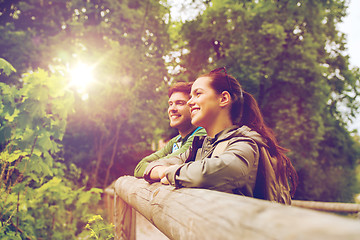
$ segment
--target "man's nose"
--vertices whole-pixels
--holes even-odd
[[[169,106],[168,110],[170,111],[168,112],[173,112],[177,111],[177,109],[175,105],[176,104]]]

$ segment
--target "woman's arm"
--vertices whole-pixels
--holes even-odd
[[[218,190],[221,191],[228,191],[237,188],[243,187],[247,182],[250,177],[256,177],[256,173],[259,156],[259,151],[256,142],[249,138],[237,138],[230,141],[224,152],[218,156],[216,156],[186,163],[176,167],[168,168],[165,171],[166,176],[170,184],[180,187],[199,187]]]

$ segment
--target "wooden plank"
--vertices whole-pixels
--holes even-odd
[[[143,216],[138,212],[136,210],[136,239],[139,240],[171,240],[166,236],[158,229]]]
[[[124,201],[116,194],[115,193],[114,200],[114,215],[115,235],[115,239],[118,240],[135,240],[136,238],[136,213],[134,209],[128,204]]]
[[[105,208],[107,217],[107,221],[110,223],[114,223],[114,200],[115,190],[112,188],[109,187],[104,190],[104,194],[105,202],[104,200],[105,206],[104,206]]]
[[[132,206],[167,236],[171,239],[241,239],[245,240],[290,239],[306,240],[317,239],[337,239],[358,240],[360,235],[360,221],[339,216],[332,214],[313,211],[292,206],[288,206],[257,199],[203,189],[195,189],[187,188],[177,189],[157,183],[149,185],[146,181],[129,176],[125,176],[118,179],[115,184],[115,192],[126,202]]]

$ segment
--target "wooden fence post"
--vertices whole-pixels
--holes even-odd
[[[135,240],[136,238],[136,213],[134,209],[128,204],[125,202],[115,193],[114,198],[114,214],[115,236],[115,240]]]
[[[114,223],[114,200],[115,192],[114,188],[110,186],[104,190],[104,205],[106,212],[107,221],[110,223]]]

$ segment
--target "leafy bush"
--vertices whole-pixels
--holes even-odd
[[[65,79],[58,73],[49,74],[42,69],[35,72],[26,74],[20,81],[23,85],[20,87],[10,86],[4,83],[0,82],[0,186],[0,239],[74,239],[82,230],[91,214],[89,209],[99,201],[102,190],[94,188],[87,191],[76,186],[84,183],[87,179],[81,179],[80,170],[73,165],[68,168],[61,161],[61,142],[65,131],[67,115],[73,109],[73,98],[72,93],[68,91]],[[15,70],[9,63],[0,58],[0,74],[9,74]]]

